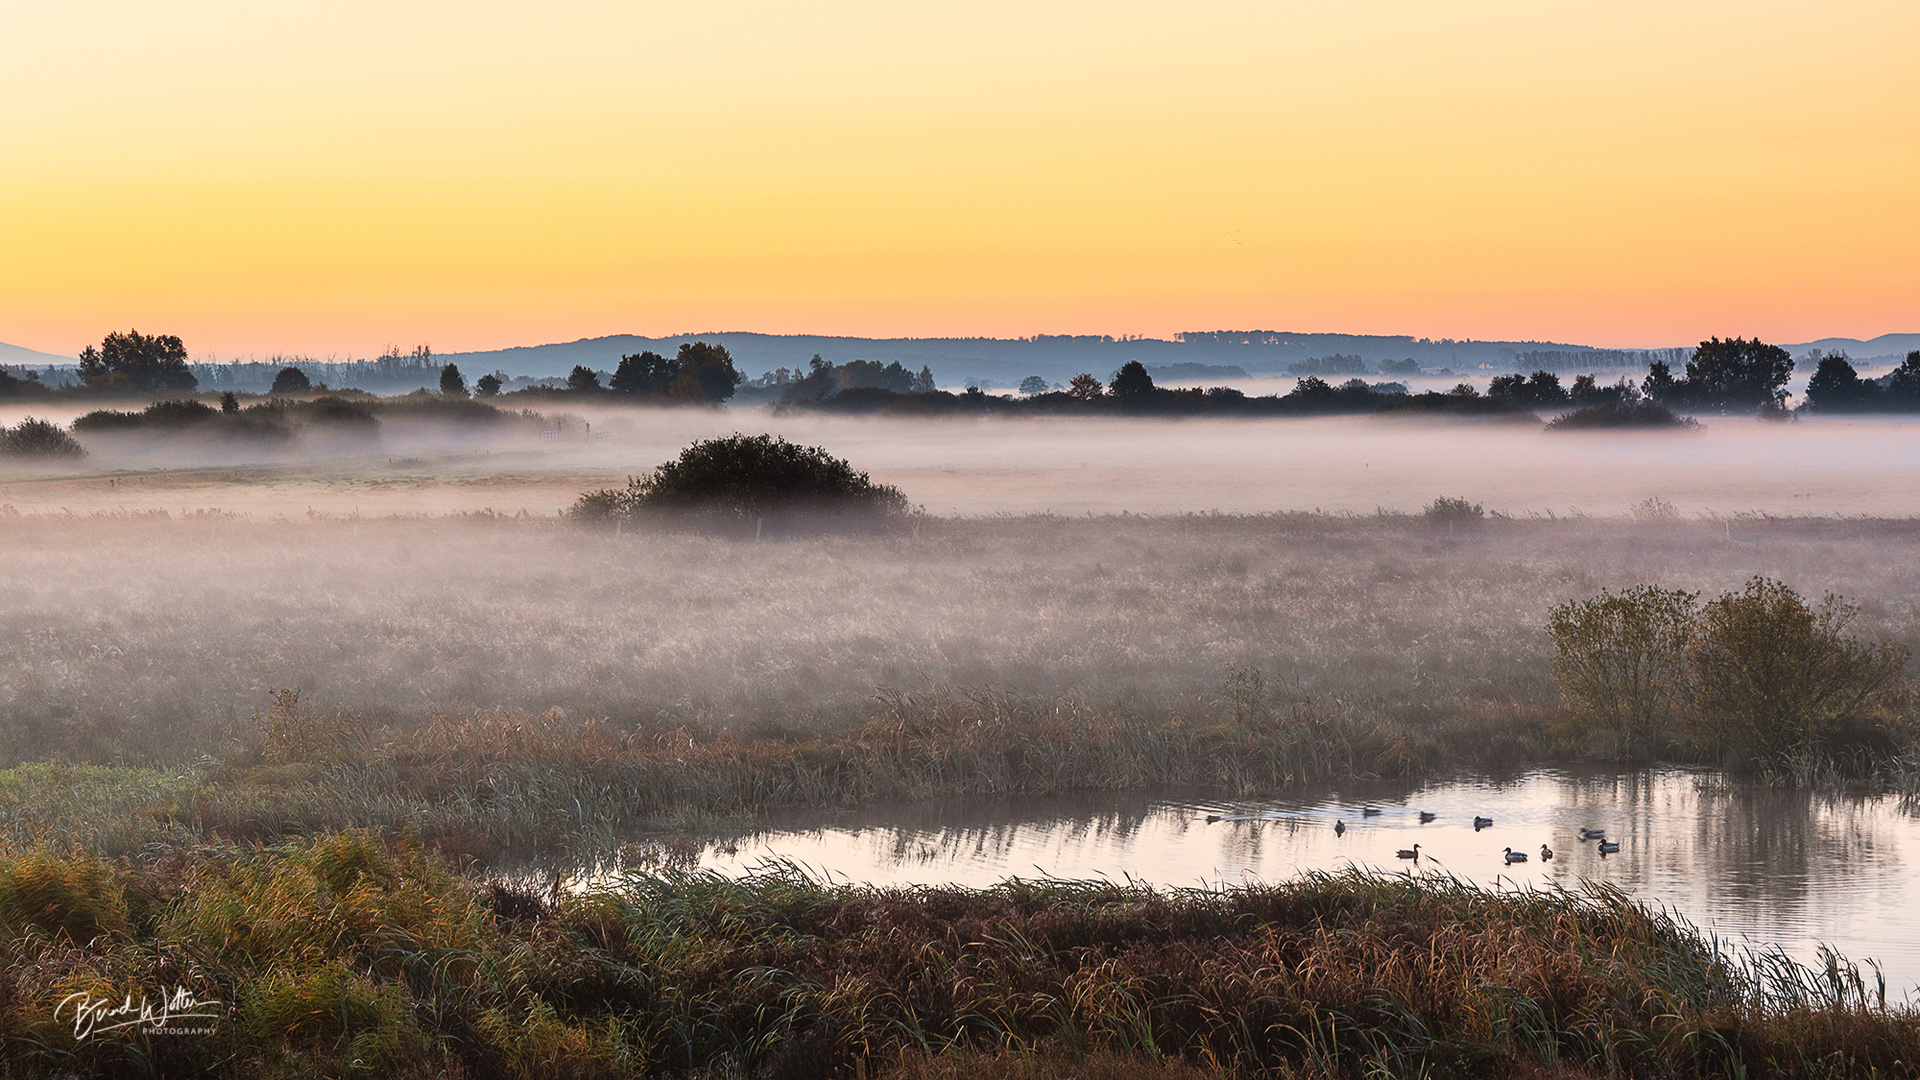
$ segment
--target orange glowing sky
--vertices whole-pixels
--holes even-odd
[[[1912,0],[1556,3],[1378,0],[1369,3],[1026,1],[939,5],[863,2],[262,4],[105,1],[0,8],[0,341],[69,355],[116,327],[181,334],[198,358],[294,352],[346,356],[425,341],[442,352],[599,335],[728,329],[872,335],[1142,333],[1232,327],[1659,345],[1737,333],[1784,341],[1920,330],[1920,11]]]

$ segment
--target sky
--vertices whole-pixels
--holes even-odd
[[[1680,344],[1735,334],[1782,341],[1920,331],[1920,6],[1911,0],[1460,2],[912,2],[506,3],[0,2],[0,341],[70,355],[116,328],[179,334],[197,359],[362,356],[425,342],[441,353],[621,333],[660,335],[723,329],[887,336],[1171,333],[1226,328],[1554,340],[1626,347]]]

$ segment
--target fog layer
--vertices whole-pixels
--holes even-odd
[[[441,711],[564,709],[632,729],[680,725],[750,734],[798,734],[870,721],[882,690],[1076,698],[1103,708],[1214,715],[1231,668],[1257,667],[1276,701],[1440,719],[1466,708],[1550,707],[1556,700],[1542,624],[1555,601],[1649,581],[1690,589],[1729,590],[1754,573],[1776,576],[1814,597],[1831,588],[1863,601],[1862,633],[1919,643],[1920,529],[1908,523],[1493,521],[1449,531],[1410,517],[1007,518],[931,521],[901,535],[753,543],[630,530],[614,535],[532,518],[245,521],[222,516],[15,516],[0,518],[0,758],[171,759],[230,748],[273,688],[301,688],[310,704],[404,725]]]
[[[487,509],[543,515],[562,509],[584,488],[615,485],[672,457],[695,438],[766,430],[827,447],[938,515],[1224,512],[1417,510],[1439,495],[1461,496],[1512,516],[1618,515],[1654,496],[1686,515],[1733,514],[1908,516],[1920,508],[1920,419],[1889,417],[1769,424],[1745,418],[1709,419],[1703,431],[1662,435],[1545,433],[1532,424],[1429,423],[1368,417],[1238,421],[1062,419],[941,421],[772,415],[763,410],[588,409],[490,433],[385,423],[376,443],[313,454],[181,443],[91,441],[92,455],[71,469],[0,461],[0,501],[24,511],[215,508],[250,515],[319,513],[377,515]]]

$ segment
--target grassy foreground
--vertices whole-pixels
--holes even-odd
[[[534,895],[453,873],[412,835],[391,841],[354,831],[281,847],[211,847],[118,861],[38,846],[0,856],[0,1025],[6,1075],[755,1076],[1043,1077],[1328,1076],[1907,1076],[1920,1061],[1920,1022],[1885,1003],[1847,964],[1812,972],[1774,955],[1732,960],[1684,925],[1605,890],[1494,896],[1445,878],[1310,875],[1284,884],[1176,894],[1096,883],[1011,881],[985,891],[824,886],[782,868],[742,881],[701,873],[634,875],[587,894]],[[76,1032],[68,995],[160,1002],[181,988],[209,1006],[208,1033]]]

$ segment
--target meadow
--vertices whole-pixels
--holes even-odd
[[[1916,644],[1920,525],[1904,521],[1540,519],[1438,524],[1416,514],[925,519],[896,532],[752,542],[670,531],[588,529],[556,519],[480,516],[286,521],[138,514],[11,517],[0,616],[8,625],[0,732],[6,762],[172,769],[203,809],[163,816],[230,829],[237,814],[253,834],[422,820],[488,846],[611,845],[622,832],[778,808],[953,794],[1205,784],[1243,795],[1341,775],[1410,776],[1457,769],[1495,770],[1588,752],[1559,700],[1544,623],[1552,604],[1648,581],[1705,592],[1736,588],[1753,573],[1862,600],[1861,635]]]

